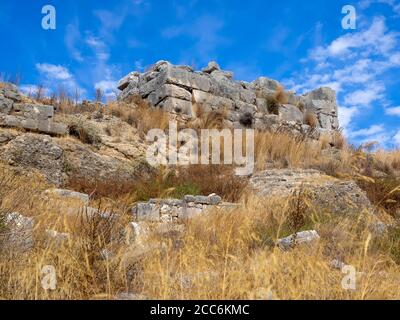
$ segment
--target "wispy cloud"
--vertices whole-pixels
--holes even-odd
[[[86,90],[82,88],[78,83],[75,78],[69,70],[69,69],[65,67],[60,65],[56,65],[48,63],[37,63],[36,67],[41,77],[41,83],[50,91],[55,91],[62,88],[71,94],[76,91],[80,91],[80,94],[85,94]],[[26,87],[26,89],[32,89],[27,87]]]
[[[369,26],[364,20],[359,30],[341,36],[324,45],[320,45],[310,50],[307,58],[303,59],[304,71],[285,81],[286,85],[300,92],[308,91],[320,86],[330,86],[338,92],[339,112],[340,122],[346,135],[356,140],[360,140],[374,136],[365,134],[370,131],[356,131],[354,121],[361,111],[368,112],[376,106],[383,107],[389,103],[386,94],[387,85],[383,76],[387,72],[400,67],[400,33],[389,30],[384,17],[373,17]],[[390,137],[379,132],[374,135],[380,134],[380,138],[388,140]],[[378,125],[366,129],[375,130],[382,127]]]
[[[396,106],[398,107],[390,107],[385,109],[385,113],[388,115],[393,116],[399,116],[400,118],[400,106]]]
[[[67,25],[64,40],[66,46],[72,58],[80,62],[83,62],[83,57],[81,51],[78,49],[79,41],[81,41],[81,36],[79,28],[79,23],[76,19],[75,21]]]
[[[393,140],[397,147],[400,147],[400,130],[398,131],[396,131],[398,132],[394,135]]]

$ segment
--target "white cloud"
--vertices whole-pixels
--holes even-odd
[[[348,94],[344,97],[344,104],[352,106],[361,106],[359,107],[369,106],[373,102],[383,98],[384,96],[385,87],[380,83],[373,83],[362,89],[352,92]]]
[[[82,95],[86,94],[86,90],[80,87],[72,73],[69,70],[69,69],[63,66],[46,63],[37,63],[36,68],[39,72],[41,76],[41,82],[45,87],[52,91],[56,91],[60,89],[66,90],[69,94],[73,94],[77,91]]]
[[[393,107],[387,108],[386,107],[385,112],[387,115],[396,116],[400,116],[400,106],[396,106],[398,107]]]
[[[393,138],[394,142],[398,148],[399,146],[400,148],[400,129],[394,136]]]
[[[374,4],[385,4],[390,6],[395,13],[400,15],[400,3],[399,3],[395,0],[362,0],[359,4],[361,8],[363,8],[364,9],[369,7]]]
[[[368,128],[358,130],[351,133],[351,137],[355,138],[358,137],[369,137],[385,131],[385,129],[383,125],[381,124],[377,125],[373,125]]]
[[[309,51],[308,57],[302,60],[304,70],[284,82],[288,88],[303,93],[322,86],[329,86],[338,92],[339,116],[340,125],[344,130],[345,135],[349,137],[361,138],[361,132],[352,133],[352,127],[359,126],[356,115],[368,113],[389,104],[386,94],[387,84],[384,75],[390,71],[400,67],[400,33],[388,29],[385,18],[380,16],[372,18],[369,26],[366,20],[359,24],[359,29],[348,33],[330,41],[324,45],[320,45]],[[375,138],[390,140],[390,135],[381,132],[376,134]],[[387,109],[386,114],[395,112],[395,110]],[[364,137],[369,139],[373,135]]]
[[[339,121],[340,125],[344,128],[345,132],[344,132],[346,136],[347,134],[347,129],[349,126],[355,115],[357,115],[358,111],[359,110],[355,107],[339,107]]]
[[[37,70],[44,75],[49,79],[60,80],[67,80],[72,79],[72,76],[68,69],[62,66],[45,63],[37,63],[36,66]]]
[[[115,98],[116,96],[117,86],[117,82],[112,80],[104,80],[97,82],[95,85],[95,89],[101,89],[101,90],[107,98]]]

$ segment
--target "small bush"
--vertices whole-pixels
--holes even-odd
[[[304,123],[314,129],[318,127],[319,123],[318,119],[315,113],[308,111],[307,111],[304,116]]]
[[[252,127],[254,122],[254,118],[252,114],[250,112],[246,112],[241,115],[239,120],[240,124],[247,128],[251,128]]]
[[[304,102],[300,101],[301,102],[298,102],[297,106],[299,110],[300,110],[303,114],[305,110],[305,106]]]
[[[400,181],[398,178],[388,177],[389,178],[369,179],[360,179],[357,184],[365,191],[368,197],[372,204],[385,210],[389,214],[396,218],[399,218],[398,214],[400,209]]]
[[[271,114],[279,115],[279,111],[280,105],[279,101],[274,97],[272,96],[268,96],[264,99],[266,99],[266,103],[268,112]]]
[[[284,104],[288,103],[288,96],[286,92],[285,91],[283,86],[278,86],[273,96],[279,104]]]

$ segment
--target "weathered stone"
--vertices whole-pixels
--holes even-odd
[[[283,251],[289,250],[299,245],[305,245],[305,244],[309,245],[317,241],[320,237],[317,231],[313,230],[309,231],[306,231],[300,232],[282,239],[277,240],[277,244]]]
[[[287,197],[301,189],[307,194],[315,208],[336,214],[359,214],[362,212],[371,213],[374,211],[372,206],[365,193],[352,181],[343,181],[326,175],[316,170],[306,169],[270,169],[270,170],[254,174],[249,183],[256,192],[265,197]]]
[[[193,90],[193,101],[197,103],[211,106],[212,109],[221,109],[225,108],[229,109],[233,109],[234,102],[232,100],[222,97],[218,96],[208,93],[197,90]]]
[[[128,224],[128,225],[125,229],[125,243],[128,245],[145,245],[149,234],[149,229],[146,223],[144,222],[132,222]]]
[[[0,113],[7,114],[9,114],[11,110],[13,105],[13,101],[0,95]]]
[[[35,134],[25,134],[18,136],[12,140],[5,146],[1,149],[0,158],[10,164],[28,169],[36,169],[43,173],[49,182],[59,185],[63,182],[63,158],[62,160],[63,150],[59,145],[52,141],[51,137]]]
[[[215,70],[211,72],[211,77],[218,81],[232,80],[233,78],[233,72],[219,70]]]
[[[163,110],[179,114],[183,114],[191,117],[193,114],[192,106],[192,102],[190,101],[173,98],[168,97],[168,98],[160,102],[158,105]]]
[[[160,209],[158,205],[156,204],[152,204],[141,202],[143,203],[138,203],[132,210],[132,214],[135,216],[138,221],[159,221],[160,217]]]
[[[210,205],[218,205],[222,202],[222,198],[216,194],[215,193],[208,196]]]
[[[69,190],[65,189],[51,189],[45,191],[45,194],[50,195],[54,195],[58,197],[63,198],[82,201],[81,202],[86,205],[89,203],[89,195]]]
[[[214,61],[210,61],[207,66],[203,70],[202,68],[202,72],[207,73],[212,73],[212,72],[217,70],[221,70],[219,65]]]
[[[303,114],[299,109],[299,108],[293,105],[285,104],[280,107],[279,111],[279,115],[282,120],[287,121],[293,121],[301,123],[303,122],[304,115]]]
[[[138,83],[140,73],[138,72],[132,72],[130,73],[119,81],[117,86],[119,90],[123,90],[127,88],[130,83],[134,82]]]
[[[57,245],[61,245],[70,239],[70,234],[68,233],[61,233],[57,231],[48,229],[47,231],[46,229],[46,236],[48,237],[48,241],[55,243]]]
[[[166,69],[165,75],[166,83],[174,84],[203,91],[208,92],[210,89],[211,84],[209,79],[205,76],[201,74],[190,72],[183,69],[171,66]]]
[[[241,101],[242,101],[249,104],[256,104],[256,94],[252,91],[244,89],[239,91]]]
[[[20,213],[14,212],[5,215],[4,223],[6,235],[0,235],[0,239],[5,247],[13,251],[27,251],[31,249],[34,244],[33,233],[34,223],[34,219],[29,217],[24,216]]]
[[[221,70],[215,62],[211,62],[202,72],[196,72],[188,66],[175,66],[165,61],[161,61],[139,76],[139,83],[132,88],[130,83],[122,92],[119,98],[124,99],[135,93],[139,93],[142,97],[147,99],[152,105],[158,105],[166,111],[174,113],[179,113],[193,117],[192,106],[189,106],[189,101],[201,106],[205,112],[222,109],[229,111],[226,125],[230,128],[239,128],[244,127],[240,120],[248,116],[244,115],[250,113],[254,116],[253,127],[262,130],[274,130],[283,126],[286,132],[296,135],[304,134],[300,127],[304,122],[303,112],[311,111],[315,113],[321,128],[330,131],[339,129],[336,99],[336,95],[334,91],[328,88],[321,88],[299,97],[294,91],[287,91],[288,103],[280,108],[281,115],[277,124],[263,118],[262,114],[266,116],[269,112],[266,99],[276,93],[278,89],[282,87],[278,81],[263,77],[258,78],[251,83],[233,80],[233,73]],[[319,139],[312,129],[309,133],[312,139]]]
[[[235,105],[236,109],[237,109],[242,113],[248,113],[255,114],[256,110],[257,112],[257,108],[255,105],[243,102],[244,101],[235,101]]]
[[[266,90],[273,91],[277,90],[280,85],[278,81],[264,77],[260,77],[251,83],[251,87],[255,90]]]
[[[169,97],[176,98],[188,101],[192,101],[192,97],[190,92],[180,87],[170,84],[165,84],[153,92],[148,96],[148,100],[151,104],[155,106],[161,101]]]

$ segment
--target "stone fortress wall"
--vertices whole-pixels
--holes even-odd
[[[259,129],[276,129],[283,125],[295,128],[299,131],[316,131],[320,133],[339,129],[338,116],[338,107],[336,101],[336,92],[326,87],[320,88],[303,95],[296,95],[293,91],[286,92],[287,102],[280,104],[278,112],[272,112],[268,106],[268,98],[274,95],[281,85],[277,81],[263,77],[258,78],[252,82],[234,81],[232,72],[224,71],[215,62],[211,62],[201,71],[194,71],[190,66],[177,66],[165,61],[159,61],[143,73],[137,72],[132,72],[119,81],[118,87],[120,91],[119,100],[126,100],[131,96],[138,95],[147,100],[151,105],[173,113],[180,114],[190,118],[196,117],[196,106],[201,105],[206,111],[219,110],[223,109],[227,111],[227,124],[234,128],[252,127]],[[305,116],[308,112],[315,115],[317,122],[313,129],[306,124]]]
[[[62,135],[67,133],[67,127],[65,124],[59,123],[53,121],[54,113],[54,107],[47,105],[41,105],[33,103],[28,103],[24,101],[24,97],[19,93],[18,89],[14,84],[6,83],[0,87],[0,126],[20,128],[56,135]]]

